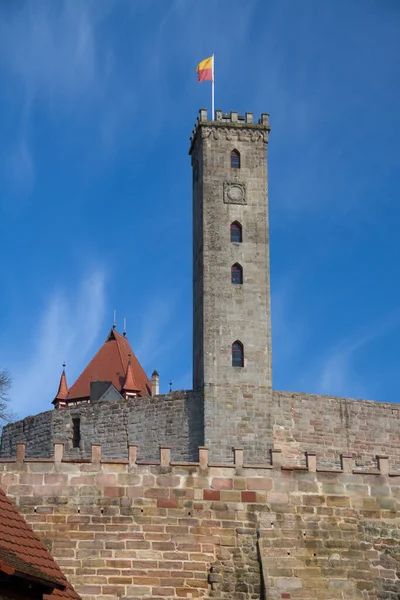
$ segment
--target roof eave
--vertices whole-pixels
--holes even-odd
[[[46,590],[51,590],[48,593],[55,589],[61,590],[65,590],[66,585],[54,579],[31,574],[19,570],[14,567],[3,560],[0,560],[0,572],[4,573],[8,578],[14,577],[26,581],[32,582],[46,588]]]

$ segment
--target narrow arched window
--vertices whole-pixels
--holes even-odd
[[[72,444],[73,448],[79,448],[80,446],[81,439],[80,424],[80,417],[76,417],[72,419],[73,429],[73,435]]]
[[[235,367],[243,367],[244,365],[244,349],[243,345],[240,341],[236,340],[232,345],[232,366]]]
[[[235,263],[231,268],[231,283],[234,284],[242,284],[243,282],[243,270],[241,265],[237,263]]]
[[[233,149],[230,156],[231,162],[231,168],[238,169],[240,168],[240,154],[238,150],[234,149],[234,151]]]
[[[231,242],[241,243],[242,241],[242,227],[241,225],[237,220],[230,225],[230,236]]]

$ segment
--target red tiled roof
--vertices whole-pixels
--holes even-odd
[[[132,375],[139,394],[142,396],[147,396],[151,395],[151,383],[133,352],[127,338],[121,335],[112,329],[103,345],[88,365],[69,390],[67,397],[67,401],[81,399],[88,399],[90,396],[90,385],[92,381],[110,381],[120,393],[123,389],[125,381],[128,363],[131,362]]]
[[[68,389],[65,371],[65,369],[64,368],[61,376],[60,381],[60,382],[57,395],[56,394],[55,400],[65,400],[67,397],[68,393]]]
[[[140,391],[133,375],[131,361],[129,360],[126,371],[125,380],[123,387],[123,391],[126,392],[136,392],[136,393]]]
[[[11,501],[0,487],[0,570],[10,575],[15,575],[23,578],[32,579],[55,588],[51,594],[45,594],[44,598],[48,600],[80,600],[80,596],[74,590],[46,548],[23,518]]]

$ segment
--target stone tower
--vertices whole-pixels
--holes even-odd
[[[191,140],[190,152],[193,170],[193,269],[194,287],[193,388],[203,390],[205,441],[214,459],[225,459],[231,456],[232,446],[244,445],[246,459],[260,459],[266,455],[271,445],[271,338],[268,198],[266,150],[270,128],[266,113],[254,124],[252,112],[241,118],[236,111],[226,115],[217,110],[214,121],[207,121],[207,110],[201,109]]]

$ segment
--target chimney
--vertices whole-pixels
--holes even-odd
[[[158,395],[159,393],[159,375],[157,371],[155,369],[154,372],[152,374],[152,395]]]

